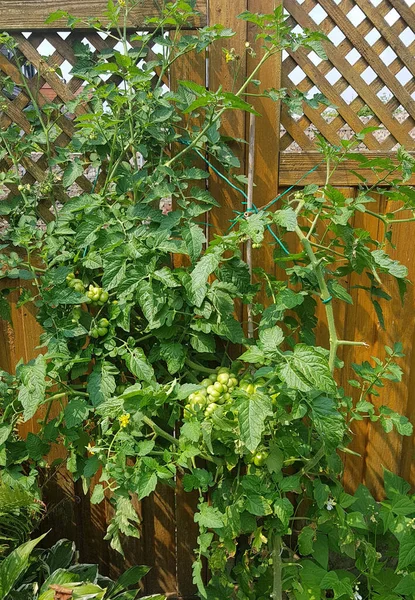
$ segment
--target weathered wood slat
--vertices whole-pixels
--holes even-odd
[[[91,17],[99,18],[104,23],[106,22],[105,15],[108,0],[90,0],[86,2],[82,0],[67,0],[63,3],[58,0],[0,0],[1,30],[20,31],[24,25],[26,31],[40,29],[62,30],[66,28],[66,20],[61,20],[51,24],[44,24],[50,14],[60,10],[66,10],[69,14],[86,20]],[[129,27],[138,27],[143,25],[146,17],[153,17],[158,16],[159,12],[157,5],[153,0],[142,0],[131,13]],[[197,27],[206,25],[206,0],[197,0],[196,6],[201,15],[189,27]],[[89,28],[85,22],[84,29]],[[152,27],[147,25],[146,30]]]
[[[306,179],[302,180],[300,185],[305,185],[311,183],[324,184],[326,176],[326,165],[322,163],[322,155],[317,152],[299,152],[297,153],[282,153],[280,156],[280,184],[282,187],[293,185],[310,170],[319,165],[316,171],[307,175]],[[331,184],[335,186],[356,186],[360,181],[350,170],[358,171],[362,176],[366,178],[371,185],[377,182],[379,178],[376,175],[371,169],[361,169],[357,161],[347,160],[339,165],[331,180]],[[389,158],[391,153],[384,152],[370,153],[366,152],[364,155],[371,159],[378,158]],[[415,185],[415,175],[414,174],[408,183],[412,185]],[[400,177],[396,174],[389,179]],[[387,180],[381,184],[387,186]]]

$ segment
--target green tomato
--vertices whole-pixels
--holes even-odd
[[[85,289],[83,284],[81,283],[76,283],[75,285],[71,286],[76,291],[80,293],[84,293]]]
[[[213,396],[209,394],[207,398],[208,402],[211,403],[216,403],[216,402],[218,398],[218,396]]]
[[[93,328],[90,333],[91,337],[95,338],[96,340],[99,336],[99,333],[97,328]]]
[[[206,378],[204,379],[200,382],[200,386],[201,385],[205,387],[208,387],[212,383],[210,379]]]
[[[103,327],[99,327],[97,330],[100,337],[107,335],[108,331],[108,329]]]
[[[210,403],[207,407],[204,413],[205,417],[210,417],[218,408],[218,404],[214,403]]]
[[[230,378],[228,373],[219,373],[217,377],[217,382],[218,382],[223,385],[227,385],[229,381]]]
[[[108,319],[104,318],[103,318],[99,320],[98,325],[99,327],[108,328],[109,324],[109,323]]]
[[[216,402],[218,405],[222,405],[225,404],[226,401],[224,395],[219,396],[216,400]]]
[[[210,385],[209,387],[208,385],[207,391],[206,389],[208,395],[211,396],[216,397],[216,398],[220,396],[221,392],[217,390],[214,386],[215,385]]]
[[[223,393],[224,389],[223,385],[219,382],[217,381],[213,384],[213,387],[219,394]]]
[[[66,276],[66,281],[69,282],[71,280],[75,279],[75,274],[72,272],[70,273]]]
[[[82,310],[78,307],[72,309],[72,314],[73,318],[77,321],[79,320],[82,314]]]
[[[193,403],[196,403],[204,405],[206,402],[206,397],[201,394],[197,393],[196,393],[194,397]]]
[[[195,393],[191,393],[188,398],[189,402],[193,402],[195,398],[196,393],[195,395]]]
[[[228,386],[233,387],[233,388],[238,386],[238,382],[237,378],[233,377],[232,376],[229,380]]]
[[[223,398],[225,402],[229,402],[231,399],[231,395],[230,393],[226,393],[222,395],[222,399]]]
[[[245,464],[252,464],[254,461],[254,457],[256,456],[252,453],[251,453],[244,455],[244,460]]]
[[[211,382],[212,383],[216,382],[216,376],[217,378],[216,374],[210,374],[212,375],[208,375],[210,376],[208,377]]]
[[[245,390],[248,395],[252,395],[256,390],[255,386],[252,384],[248,384],[245,389]]]
[[[101,291],[100,296],[100,302],[105,303],[107,302],[109,297],[109,293],[106,291]]]
[[[229,368],[225,367],[220,367],[222,368],[219,368],[217,372],[218,372],[218,375],[223,374],[228,374],[228,376],[230,372]]]
[[[261,451],[256,453],[253,459],[253,462],[255,466],[260,467],[264,465],[268,457],[268,453],[264,451]]]
[[[123,394],[126,389],[127,386],[123,384],[121,384],[116,387],[116,393],[120,395]]]

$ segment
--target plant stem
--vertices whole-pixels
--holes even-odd
[[[329,367],[331,372],[333,373],[338,344],[338,337],[335,323],[333,307],[331,303],[331,295],[328,289],[320,262],[317,259],[311,246],[310,242],[303,233],[298,225],[295,230],[308,256],[313,269],[316,275],[321,294],[321,298],[324,303],[326,313],[329,332],[330,353],[329,358]]]
[[[161,428],[153,421],[148,417],[144,416],[143,418],[143,422],[149,426],[156,434],[170,442],[176,446],[177,446],[179,445],[179,441]]]
[[[272,558],[273,570],[273,591],[271,595],[273,600],[282,600],[282,563],[281,556],[282,544],[280,535],[275,534],[273,542]]]
[[[186,357],[186,364],[193,369],[202,373],[208,374],[212,374],[216,373],[216,371],[207,367],[205,367],[199,364],[194,362],[190,359]]]

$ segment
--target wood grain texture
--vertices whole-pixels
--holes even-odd
[[[279,181],[281,186],[289,186],[295,184],[301,177],[307,176],[299,183],[302,185],[313,183],[324,185],[326,174],[326,166],[320,153],[311,151],[309,152],[287,153],[281,153],[280,158],[280,174]],[[361,175],[366,178],[369,184],[371,185],[377,182],[378,178],[374,172],[368,168],[360,168],[358,161],[346,160],[338,167],[331,180],[331,184],[335,186],[358,186],[359,180],[352,171],[356,171]],[[393,158],[394,154],[387,152],[380,152],[372,153],[366,152],[365,154],[369,159],[382,158]],[[415,175],[412,176],[408,184],[415,185]],[[399,178],[399,173],[395,173],[389,180],[395,178]],[[311,169],[317,166],[317,168],[314,172],[308,173]],[[386,187],[389,181],[387,180],[381,184]]]
[[[61,20],[51,24],[44,24],[50,14],[59,10],[65,10],[73,16],[85,19],[92,17],[100,18],[104,24],[107,0],[90,0],[86,2],[82,0],[67,0],[63,3],[58,0],[0,0],[1,29],[10,31],[21,30],[23,25],[26,31],[38,29],[62,30],[66,28],[66,20]],[[156,3],[152,0],[143,0],[132,12],[129,24],[132,28],[138,27],[144,23],[146,17],[154,17],[160,15]],[[197,0],[196,6],[201,15],[190,26],[197,27],[206,25],[206,0]],[[87,24],[82,27],[87,28]]]

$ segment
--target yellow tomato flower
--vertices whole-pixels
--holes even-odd
[[[126,428],[128,425],[130,421],[130,413],[125,413],[119,417],[119,421],[121,428]]]

